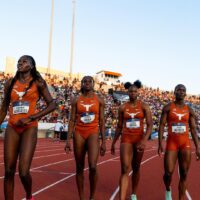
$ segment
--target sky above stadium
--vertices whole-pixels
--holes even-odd
[[[165,90],[173,90],[176,84],[181,83],[186,85],[188,93],[193,94],[200,94],[200,1],[198,0],[139,0],[76,0],[74,55],[73,73],[80,72],[86,74],[93,75],[102,70],[107,70],[121,73],[123,76],[120,80],[133,82],[137,79],[141,80],[143,84],[154,88],[158,87]],[[32,55],[35,59],[37,64],[41,66],[47,66],[48,62],[49,34],[50,30],[51,0],[7,0],[1,2],[0,11],[0,70],[4,69],[6,56],[10,56],[17,59],[22,55],[27,54]],[[52,45],[52,68],[63,70],[69,72],[70,58],[70,48],[72,25],[72,0],[54,0],[54,23]]]

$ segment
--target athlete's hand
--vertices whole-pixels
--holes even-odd
[[[29,118],[21,118],[16,122],[16,126],[24,126],[30,123],[31,121],[31,119]]]
[[[146,141],[142,140],[141,141],[137,143],[136,147],[138,152],[140,152],[144,151],[144,150],[146,146]]]
[[[100,147],[100,155],[103,156],[105,155],[106,149],[106,143],[104,142],[103,141]]]
[[[70,154],[68,153],[72,151],[71,146],[70,140],[69,142],[67,139],[66,144],[64,149],[67,154]]]
[[[159,144],[158,149],[158,155],[161,157],[164,151],[163,149],[163,145],[161,144]]]
[[[198,161],[200,158],[200,149],[198,147],[196,150],[196,160]]]
[[[114,155],[115,155],[115,145],[113,143],[111,146],[111,154]]]

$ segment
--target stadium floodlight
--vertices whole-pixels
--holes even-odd
[[[71,46],[70,61],[70,77],[72,77],[73,62],[74,52],[74,34],[75,20],[75,8],[76,0],[72,0],[73,9],[72,18],[72,25],[71,40]]]
[[[50,73],[51,63],[51,59],[52,45],[52,40],[53,26],[54,11],[54,0],[52,0],[52,6],[51,13],[50,28],[50,32],[49,43],[48,58],[48,62],[47,73],[49,74]]]

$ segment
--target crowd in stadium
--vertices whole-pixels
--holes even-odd
[[[45,79],[49,86],[52,95],[57,102],[57,109],[53,112],[41,118],[41,122],[56,122],[58,118],[68,121],[71,104],[71,100],[74,95],[78,95],[80,88],[80,81],[76,78],[72,79],[68,78],[63,78],[62,80],[56,76],[46,75]],[[144,86],[141,90],[140,94],[140,98],[147,103],[148,103],[151,109],[153,118],[153,131],[157,131],[162,108],[171,100],[174,99],[173,92],[165,91],[160,90],[159,88],[155,89],[148,87]],[[114,98],[112,94],[108,94],[110,93],[103,88],[106,83],[102,83],[95,82],[95,88],[96,92],[100,93],[104,98],[106,103],[105,111],[106,125],[107,128],[115,129],[117,122],[117,116],[119,105],[123,102],[119,99]],[[195,111],[197,118],[198,123],[200,119],[200,97],[195,95],[188,95],[186,98],[187,103],[192,106]],[[5,81],[9,79],[12,75],[2,73],[0,77],[0,102],[2,101],[3,95],[3,88]],[[109,86],[114,92],[119,91],[123,91],[125,94],[125,90],[122,82],[118,85]],[[38,110],[42,109],[45,105],[44,101],[41,98],[38,102]]]

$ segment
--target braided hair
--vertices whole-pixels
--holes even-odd
[[[28,59],[30,61],[31,65],[31,73],[32,79],[29,83],[29,86],[24,90],[25,94],[24,94],[25,96],[27,92],[31,87],[34,81],[35,82],[36,80],[40,81],[43,80],[43,79],[40,74],[36,69],[36,63],[33,57],[28,55],[24,55],[21,57],[24,57]],[[14,85],[19,78],[20,73],[18,70],[15,75],[11,81],[11,83],[8,89],[8,91],[5,97],[6,101],[6,106],[8,107],[10,103],[11,96],[11,92],[13,88]]]

